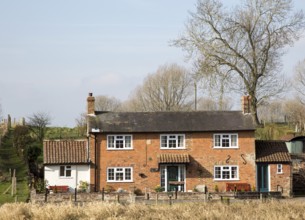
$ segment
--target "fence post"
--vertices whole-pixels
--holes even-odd
[[[102,189],[102,201],[104,201],[104,197],[105,193],[104,186]]]
[[[178,187],[175,187],[175,200],[177,200],[177,197]]]
[[[118,192],[117,197],[117,202],[120,203],[120,194]]]
[[[77,188],[75,188],[75,194],[74,192],[75,196],[74,194],[75,199],[74,197],[75,202],[77,202]]]
[[[260,193],[260,199],[262,203],[263,201],[263,195],[264,194]]]
[[[47,202],[48,192],[48,188],[45,188],[45,201],[44,199],[45,203]]]

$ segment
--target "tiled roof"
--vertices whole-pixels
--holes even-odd
[[[46,140],[43,142],[44,160],[44,164],[79,164],[88,163],[88,156],[87,141],[85,140]]]
[[[188,163],[190,162],[190,158],[188,154],[161,154],[157,156],[158,162],[159,163]]]
[[[96,112],[95,116],[90,118],[89,123],[91,132],[93,128],[97,132],[111,133],[112,132],[118,133],[139,132],[187,132],[216,131],[231,131],[254,130],[256,129],[250,114],[244,114],[240,111],[194,111],[190,112]]]
[[[276,162],[291,162],[291,159],[288,150],[284,141],[266,141],[256,140],[256,162],[271,162],[269,163]]]

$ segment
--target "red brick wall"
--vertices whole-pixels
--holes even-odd
[[[292,175],[291,171],[291,167],[290,164],[283,164],[283,172],[282,174],[278,174],[277,171],[277,164],[269,164],[270,175],[270,179],[271,185],[270,183],[271,188],[270,191],[275,191],[282,190],[284,196],[290,196],[290,195],[292,192],[292,180],[291,175]]]
[[[97,139],[98,157],[98,172],[99,184],[98,189],[100,190],[107,185],[111,186],[115,189],[121,188],[128,190],[132,187],[140,188],[144,193],[145,189],[153,191],[156,186],[160,184],[160,172],[150,172],[150,168],[158,168],[157,155],[162,153],[189,154],[192,162],[186,165],[186,190],[193,190],[196,185],[203,184],[207,186],[209,191],[214,191],[215,185],[217,185],[220,191],[224,191],[226,182],[233,182],[235,181],[216,181],[213,179],[214,171],[214,165],[239,165],[239,176],[240,180],[235,182],[244,183],[248,183],[252,186],[255,186],[255,152],[254,131],[244,131],[238,133],[238,137],[239,149],[213,149],[213,133],[185,133],[186,143],[186,149],[180,150],[160,150],[160,134],[133,134],[133,150],[107,150],[107,134],[98,135]],[[133,183],[107,183],[107,167],[133,167]],[[94,156],[94,145],[91,144],[90,156]],[[94,180],[94,169],[91,169],[91,180]],[[139,173],[146,174],[146,178],[140,177]],[[245,160],[241,157],[242,153]],[[94,162],[93,157],[91,157]]]

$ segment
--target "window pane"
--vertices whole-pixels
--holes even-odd
[[[178,147],[179,147],[183,148],[184,146],[183,147],[184,143],[184,136],[183,135],[179,135],[178,138]]]
[[[116,140],[116,148],[123,148],[123,140]]]
[[[123,181],[123,173],[121,172],[118,173],[117,171],[115,174],[115,180],[119,181]]]
[[[161,188],[162,186],[165,190],[165,167],[163,166],[161,166],[160,170],[161,168]]]
[[[180,181],[184,181],[185,179],[184,180],[185,174],[184,175],[185,167],[183,166],[181,166],[179,167],[180,171]]]
[[[226,138],[222,138],[222,147],[230,147],[229,139]]]
[[[237,147],[237,135],[231,135],[231,146],[236,147]]]
[[[125,180],[131,180],[131,169],[129,168],[125,168]]]
[[[231,178],[233,179],[237,179],[238,178],[237,173],[237,167],[231,167]]]
[[[114,169],[108,169],[108,180],[114,180]]]
[[[60,166],[60,176],[65,176],[65,166]]]
[[[167,136],[161,136],[161,146],[162,148],[166,148],[167,146]]]
[[[230,179],[230,171],[224,171],[222,172],[222,176],[223,178],[221,179]]]
[[[108,148],[114,148],[114,136],[108,136]]]
[[[218,146],[219,148],[220,144],[220,135],[215,135],[214,140],[215,138],[214,143],[215,141],[214,146]]]
[[[131,148],[131,136],[125,136],[125,147],[127,148]]]
[[[221,178],[221,167],[215,167],[215,169],[214,178],[219,179]]]
[[[68,169],[66,171],[66,177],[71,177],[71,171],[72,170]]]
[[[170,139],[169,142],[169,148],[176,148],[176,140],[174,140]]]

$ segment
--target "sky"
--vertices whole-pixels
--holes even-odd
[[[132,91],[139,85],[148,74],[156,71],[159,66],[170,63],[176,63],[186,67],[190,65],[185,58],[186,54],[179,48],[170,46],[170,41],[176,39],[183,33],[190,11],[195,11],[196,0],[85,0],[54,0],[50,1],[32,0],[0,0],[0,103],[2,107],[2,115],[6,118],[8,113],[13,118],[27,117],[37,112],[46,112],[51,116],[52,126],[61,126],[74,127],[76,118],[86,110],[86,99],[89,92],[93,92],[94,96],[101,95],[113,96],[123,101],[127,99]],[[297,62],[305,59],[305,37],[294,44],[293,48],[287,48],[287,54],[283,57],[284,72],[291,74]],[[305,0],[295,0],[296,8],[305,10]],[[229,6],[238,1],[223,1]]]

